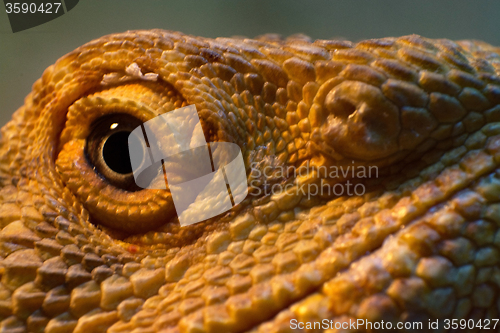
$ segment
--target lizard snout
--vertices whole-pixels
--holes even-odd
[[[323,139],[333,147],[335,151],[346,157],[362,160],[373,160],[386,157],[398,151],[398,137],[400,130],[399,109],[385,97],[380,89],[369,84],[357,81],[344,81],[333,88],[325,98],[325,108],[328,113],[327,120],[323,126],[322,133]]]

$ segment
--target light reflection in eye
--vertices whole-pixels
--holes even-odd
[[[118,123],[114,123],[110,125],[110,129],[112,130],[116,128],[118,125]]]

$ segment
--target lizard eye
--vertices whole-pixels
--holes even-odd
[[[125,233],[129,235],[143,234],[162,226],[171,227],[176,223],[169,224],[175,217],[175,210],[169,189],[143,189],[136,185],[129,155],[129,137],[134,130],[143,123],[161,114],[183,106],[184,100],[170,85],[162,82],[131,82],[123,85],[104,87],[79,98],[68,107],[66,122],[59,140],[59,150],[56,160],[56,169],[67,187],[84,206],[89,213],[92,223],[116,232]],[[144,160],[148,159],[147,147],[143,145],[142,156]]]
[[[97,120],[91,127],[91,131],[86,141],[85,153],[90,162],[98,173],[104,177],[109,183],[119,188],[129,191],[136,191],[140,190],[134,180],[128,147],[129,134],[142,123],[138,118],[125,114],[113,114],[115,115],[105,116]],[[143,157],[145,157],[145,150],[143,150]]]

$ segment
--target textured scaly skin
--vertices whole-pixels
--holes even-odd
[[[291,318],[300,321],[366,319],[373,321],[423,321],[450,318],[498,318],[500,309],[500,182],[497,175],[500,156],[500,50],[484,43],[426,39],[415,36],[364,41],[357,43],[319,40],[312,43],[302,36],[282,41],[266,36],[256,40],[199,38],[154,29],[107,36],[76,49],[46,70],[11,121],[2,130],[0,145],[0,332],[289,332]],[[180,229],[168,190],[123,191],[98,175],[83,151],[94,121],[113,112],[127,113],[143,121],[170,110],[195,103],[208,141],[233,141],[241,147],[247,167],[254,161],[261,167],[309,166],[308,173],[274,179],[282,184],[344,184],[350,179],[323,175],[311,169],[315,166],[378,166],[378,177],[350,180],[366,185],[367,193],[361,196],[308,196],[291,188],[288,194],[253,195],[227,215]],[[142,73],[126,71],[135,62]],[[158,74],[156,81],[140,74]]]

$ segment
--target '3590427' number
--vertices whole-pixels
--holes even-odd
[[[21,13],[43,13],[48,14],[57,13],[60,8],[61,3],[41,3],[39,6],[35,3],[22,2],[24,3],[5,3],[7,15],[12,13],[16,14]]]
[[[463,330],[467,329],[471,330],[475,328],[481,331],[490,330],[496,330],[497,325],[500,319],[467,319],[469,320],[463,319],[444,319],[444,329],[447,330],[451,329],[454,330]]]

